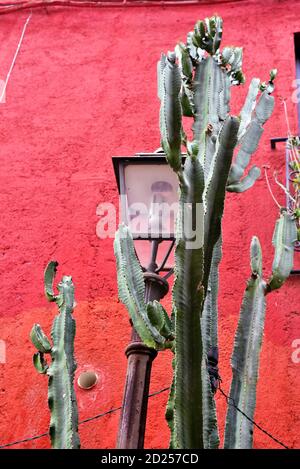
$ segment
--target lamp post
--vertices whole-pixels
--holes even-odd
[[[121,203],[121,219],[131,230],[135,245],[136,252],[144,272],[145,288],[145,301],[160,301],[167,293],[169,289],[167,279],[173,272],[171,258],[175,241],[174,226],[178,205],[178,181],[176,175],[170,168],[167,163],[164,155],[158,153],[150,154],[141,153],[131,157],[113,157],[113,162]],[[117,449],[143,449],[146,421],[149,389],[152,363],[157,354],[156,350],[150,348],[144,345],[136,331],[132,329],[131,341],[125,351],[127,358],[127,370],[121,415],[117,443]]]

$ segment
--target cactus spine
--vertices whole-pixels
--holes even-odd
[[[76,398],[73,384],[76,367],[74,355],[75,322],[72,316],[74,305],[74,285],[70,276],[63,276],[62,280],[58,285],[58,295],[55,295],[53,289],[53,283],[58,263],[55,261],[51,261],[46,268],[44,277],[45,283],[45,294],[48,300],[56,303],[59,309],[59,314],[55,317],[51,333],[52,344],[46,336],[39,325],[35,324],[32,329],[30,335],[32,342],[38,350],[33,357],[33,363],[38,372],[42,374],[47,374],[49,378],[48,397],[49,408],[51,413],[50,430],[51,446],[55,449],[79,449],[80,445],[78,433],[78,415]],[[44,355],[49,353],[51,357],[51,363],[48,365]]]
[[[252,187],[261,172],[255,165],[245,174],[253,154],[256,150],[263,132],[263,125],[271,115],[274,107],[274,99],[271,95],[277,70],[272,70],[268,83],[261,83],[256,77],[252,80],[244,105],[239,116],[229,115],[230,87],[245,82],[242,70],[242,49],[237,47],[220,48],[222,36],[222,21],[220,17],[213,16],[197,22],[193,31],[188,34],[186,43],[179,43],[174,51],[162,56],[158,64],[158,95],[161,103],[160,112],[161,143],[168,163],[178,176],[180,190],[179,211],[177,223],[172,317],[174,326],[172,343],[174,375],[167,407],[166,416],[171,432],[171,448],[216,448],[220,445],[214,396],[218,381],[217,297],[218,291],[218,271],[222,250],[222,233],[221,227],[226,191],[240,193]],[[118,268],[119,296],[127,307],[139,334],[147,344],[158,349],[165,348],[161,339],[149,324],[150,318],[142,298],[143,284],[140,270],[129,256],[134,251],[132,238],[127,232],[127,249],[122,249],[124,226],[116,233],[115,248]],[[271,281],[266,285],[260,278],[260,253],[258,241],[253,241],[252,256],[257,278],[250,283],[247,304],[252,301],[253,310],[259,305],[261,316],[259,323],[262,332],[263,324],[264,296],[259,295],[282,284],[289,272],[292,259],[292,235],[287,243],[291,250],[286,249],[287,231],[293,231],[287,216],[282,214],[275,237],[276,253]],[[188,140],[182,125],[182,116],[192,118],[192,141]],[[198,228],[194,246],[187,237],[188,224],[195,221]],[[260,338],[254,344],[253,361],[258,364]],[[251,393],[250,413],[255,404],[255,385]],[[198,220],[185,215],[186,206],[193,214],[198,213]],[[181,152],[182,145],[186,148],[187,156],[183,164]]]

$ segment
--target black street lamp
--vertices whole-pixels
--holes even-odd
[[[167,279],[173,272],[173,249],[175,242],[175,223],[178,206],[178,182],[177,177],[167,163],[164,155],[160,153],[141,153],[130,157],[113,157],[113,163],[120,196],[121,219],[131,230],[135,243],[136,252],[144,272],[145,286],[145,301],[161,300],[167,293],[169,289]],[[157,354],[155,350],[147,347],[141,341],[136,331],[132,329],[131,343],[127,346],[125,353],[128,359],[126,380],[117,443],[117,449],[143,449],[146,422],[149,388],[152,363]]]

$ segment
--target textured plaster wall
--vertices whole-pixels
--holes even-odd
[[[59,274],[72,273],[76,287],[77,306],[75,312],[77,323],[76,352],[79,372],[90,366],[99,371],[100,384],[88,393],[78,389],[80,420],[120,405],[126,368],[124,352],[130,333],[126,311],[118,302],[112,240],[99,240],[96,235],[96,207],[101,202],[118,200],[110,156],[155,150],[159,145],[158,116],[159,104],[156,95],[156,62],[162,52],[172,48],[193,26],[196,20],[216,12],[224,17],[224,44],[244,45],[244,68],[248,84],[252,75],[267,79],[269,70],[275,65],[279,71],[275,94],[277,101],[275,113],[267,124],[260,148],[253,159],[257,165],[269,164],[284,177],[284,147],[270,151],[269,137],[286,135],[286,125],[279,97],[287,98],[292,130],[296,131],[296,110],[291,102],[292,82],[295,76],[293,33],[300,30],[298,1],[266,1],[197,6],[79,9],[65,8],[34,11],[7,89],[6,104],[0,104],[0,162],[0,277],[1,286],[0,339],[6,342],[7,363],[0,365],[0,444],[46,432],[48,427],[47,388],[46,378],[38,375],[31,364],[33,349],[28,337],[32,324],[37,321],[49,332],[56,308],[44,300],[42,276],[47,260],[54,258],[60,262]],[[300,447],[300,364],[291,363],[292,341],[300,337],[299,278],[291,278],[283,289],[269,296],[257,399],[256,421],[292,447]],[[244,195],[229,194],[226,203],[220,293],[220,370],[225,391],[229,389],[231,374],[229,362],[241,298],[249,272],[248,250],[252,234],[259,235],[263,246],[265,273],[269,273],[273,255],[271,238],[277,210],[268,193],[264,179],[260,178],[255,187]],[[28,11],[0,17],[0,79],[6,77]],[[106,448],[115,446],[119,412],[80,426],[82,447]],[[168,446],[168,430],[164,420],[164,410],[167,397],[165,393],[150,400],[145,447],[163,448]],[[170,384],[171,372],[170,353],[159,354],[154,364],[150,391],[156,391]],[[232,112],[238,113],[248,88],[244,86],[233,90]],[[278,446],[256,429],[254,440],[257,448]],[[44,448],[49,446],[48,437],[18,446],[24,448]],[[217,395],[221,432],[225,414],[224,397]],[[278,198],[284,203],[283,195],[275,188]]]

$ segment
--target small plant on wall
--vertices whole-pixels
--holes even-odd
[[[160,116],[161,141],[168,163],[178,176],[180,190],[179,213],[177,224],[175,260],[175,278],[173,290],[171,318],[159,302],[145,302],[143,273],[135,253],[132,237],[128,228],[121,224],[115,239],[115,253],[117,261],[119,296],[127,308],[135,328],[145,344],[158,350],[170,349],[173,354],[174,375],[166,411],[166,416],[171,432],[170,448],[219,448],[219,434],[214,395],[218,385],[218,272],[222,254],[222,219],[226,192],[240,193],[252,188],[261,171],[255,165],[248,169],[252,154],[256,151],[263,132],[263,125],[271,116],[274,106],[273,90],[276,70],[271,70],[269,80],[263,83],[257,78],[252,79],[245,102],[238,117],[230,115],[230,88],[245,81],[242,69],[242,49],[238,47],[221,47],[223,22],[220,17],[214,16],[197,22],[193,31],[188,34],[186,43],[177,44],[174,52],[163,55],[158,65],[158,93],[161,101]],[[225,432],[225,448],[251,448],[253,441],[253,427],[260,352],[262,342],[267,294],[283,285],[293,266],[294,243],[297,237],[295,215],[286,210],[281,210],[275,229],[273,239],[275,254],[270,278],[266,281],[262,275],[262,254],[258,237],[252,239],[250,250],[251,274],[244,294],[232,358],[233,375],[230,396],[242,413],[232,406],[228,407]],[[186,224],[192,220],[185,215],[187,205],[192,213],[197,213],[196,206],[202,206],[200,232],[196,234],[202,242],[193,244],[186,236]],[[182,124],[182,116],[192,119],[192,140],[188,140]],[[187,158],[182,160],[182,146],[186,148]]]

